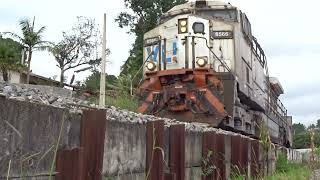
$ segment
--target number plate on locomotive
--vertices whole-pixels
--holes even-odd
[[[160,40],[160,37],[151,37],[153,38],[148,38],[144,40],[144,45],[145,47],[153,45],[158,44]]]
[[[233,32],[231,31],[212,31],[211,34],[211,38],[214,39],[232,39],[233,37]]]

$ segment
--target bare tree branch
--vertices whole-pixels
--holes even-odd
[[[60,84],[63,85],[63,77],[65,72],[72,69],[78,68],[82,66],[87,65],[93,67],[99,64],[100,61],[97,60],[95,61],[91,59],[97,59],[97,47],[100,43],[100,35],[95,23],[93,19],[82,17],[78,17],[78,22],[72,27],[71,31],[63,32],[63,39],[58,43],[50,48],[50,51],[53,55],[58,64],[58,66],[61,70]],[[91,69],[89,68],[84,68],[82,71]]]

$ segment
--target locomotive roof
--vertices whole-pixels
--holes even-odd
[[[219,1],[207,1],[206,0],[207,4],[205,7],[199,8],[196,7],[196,2],[189,2],[184,4],[178,5],[174,7],[164,14],[165,18],[167,16],[172,16],[187,12],[196,9],[235,9],[238,7],[233,6],[229,3],[227,3]]]
[[[271,86],[272,86],[274,90],[277,95],[278,96],[284,93],[284,90],[279,80],[277,79],[279,78],[273,77],[269,77],[269,82],[270,80]]]

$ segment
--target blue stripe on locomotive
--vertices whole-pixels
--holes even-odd
[[[155,45],[157,46],[152,46],[152,47],[154,50],[153,49],[153,53],[150,57],[151,60],[156,62],[158,58],[159,50],[159,45]],[[173,42],[172,45],[173,46],[172,57],[167,57],[166,60],[167,63],[172,63],[172,58],[177,56],[177,43],[175,42]],[[162,62],[164,62],[164,45],[162,45]],[[148,47],[146,49],[147,51],[148,56],[152,51],[151,52],[151,47]]]

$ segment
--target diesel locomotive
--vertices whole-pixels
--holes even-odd
[[[148,32],[144,36],[144,54],[143,79],[139,87],[139,112],[164,117],[176,119],[180,121],[207,123],[214,127],[222,128],[258,138],[262,122],[267,125],[272,142],[288,147],[292,145],[291,129],[292,123],[292,117],[287,115],[287,110],[278,98],[284,91],[278,79],[269,76],[266,55],[257,40],[252,34],[251,24],[245,13],[231,4],[217,1],[209,1],[199,0],[176,6],[164,14],[160,19],[157,27]]]

